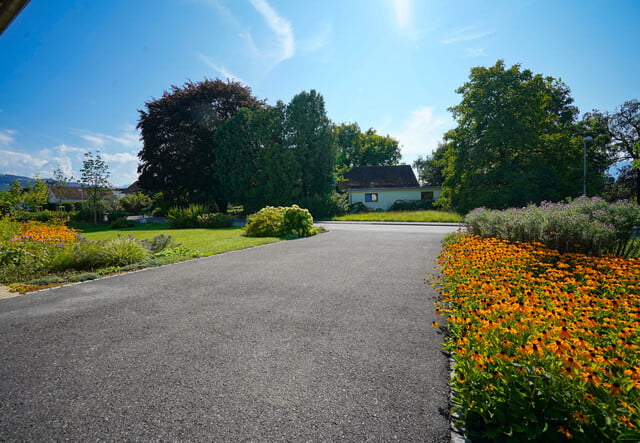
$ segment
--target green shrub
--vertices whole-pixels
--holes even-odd
[[[74,221],[82,221],[93,222],[93,214],[91,208],[84,207],[70,214],[71,219]],[[104,210],[97,210],[97,220],[100,221],[104,219]]]
[[[389,209],[389,211],[408,211],[429,210],[433,210],[433,201],[427,200],[396,200]]]
[[[246,232],[247,236],[256,237],[279,237],[283,235],[282,226],[284,215],[285,207],[277,207],[267,206],[259,211],[255,214],[251,215],[247,218]]]
[[[335,217],[347,214],[349,209],[348,200],[348,194],[340,194],[335,192],[330,195],[326,202],[326,210],[324,216],[331,217]]]
[[[538,242],[561,253],[573,252],[594,255],[611,254],[628,257],[637,256],[640,252],[640,243],[631,238],[633,227],[640,225],[640,206],[624,201],[610,203],[598,198],[581,197],[573,201],[556,203],[544,202],[539,205],[530,205],[521,209],[493,210],[478,208],[470,212],[465,219],[471,234],[513,241],[528,242]]]
[[[68,281],[73,282],[79,282],[91,280],[94,280],[100,277],[97,273],[85,273],[72,276],[68,278]]]
[[[371,212],[371,209],[361,202],[356,202],[348,206],[348,213],[350,214],[363,213]]]
[[[0,243],[0,282],[4,283],[8,283],[40,277],[46,273],[44,262],[39,256],[39,254],[18,243],[6,242]]]
[[[0,241],[5,240],[10,240],[20,234],[20,230],[21,224],[17,222],[10,218],[5,217],[0,219]]]
[[[289,237],[308,237],[317,234],[317,230],[313,227],[313,218],[311,214],[307,209],[303,209],[294,204],[293,206],[285,208],[282,224],[282,235]]]
[[[33,221],[45,222],[56,221],[60,219],[58,211],[44,210],[39,212],[23,211],[18,211],[14,212],[14,216],[15,220],[22,222]]]
[[[207,206],[194,204],[184,208],[176,207],[169,209],[168,214],[169,224],[170,228],[198,228],[198,217],[209,212]]]
[[[218,213],[212,213],[206,214],[199,215],[197,219],[199,227],[204,228],[220,228],[229,227],[233,225],[234,217],[230,215]]]
[[[262,209],[257,213],[248,217],[248,222],[246,228],[246,232],[248,236],[257,237],[303,237],[314,235],[318,232],[313,226],[313,218],[308,210],[303,209],[296,205],[289,207],[266,207]]]
[[[134,221],[126,219],[125,217],[121,217],[114,220],[110,223],[110,228],[114,229],[118,229],[129,228],[134,226],[138,223]]]
[[[112,211],[107,214],[107,222],[112,223],[120,219],[125,219],[129,215],[126,211],[122,211],[116,210],[117,211]]]
[[[120,236],[110,239],[98,241],[98,248],[96,252],[96,262],[98,266],[122,266],[131,264],[145,260],[149,257],[149,251],[132,236]]]
[[[161,251],[170,247],[175,247],[180,245],[173,245],[173,241],[171,235],[167,236],[162,234],[156,236],[151,240],[144,239],[140,240],[140,243],[153,254],[157,253]]]

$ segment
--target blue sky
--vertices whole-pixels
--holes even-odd
[[[335,122],[358,122],[363,130],[370,127],[400,140],[404,162],[410,163],[419,155],[428,155],[454,123],[447,109],[461,101],[455,90],[466,81],[472,66],[492,66],[498,59],[564,80],[582,113],[595,109],[612,111],[627,100],[640,98],[639,1],[552,1],[302,0],[144,0],[74,1],[32,0],[0,37],[0,173],[47,177],[58,166],[78,177],[84,151],[100,149],[110,168],[113,185],[128,185],[136,179],[137,153],[142,145],[136,130],[139,108],[171,86],[209,78],[234,78],[251,87],[254,95],[273,104],[278,100],[286,102],[303,90],[315,89],[324,96],[329,117]]]

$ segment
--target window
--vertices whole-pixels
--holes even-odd
[[[421,200],[426,200],[430,201],[434,200],[434,192],[432,191],[425,191],[421,192]]]
[[[376,193],[366,193],[365,196],[365,202],[377,202],[378,200],[378,194]]]

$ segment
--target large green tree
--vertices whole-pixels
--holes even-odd
[[[335,141],[331,121],[327,116],[323,97],[314,90],[308,92],[304,91],[294,96],[285,109],[285,139],[288,149],[292,150],[299,169],[297,175],[300,181],[300,200],[325,199],[332,193],[335,182],[334,172],[336,157]]]
[[[284,125],[285,115],[285,106],[281,101],[275,107],[255,108],[243,108],[234,116],[223,123],[216,134],[215,141],[219,149],[218,161],[212,168],[214,176],[221,183],[224,196],[230,202],[242,204],[246,212],[254,212],[268,205],[287,205],[292,203],[300,188],[300,184],[297,175],[299,169],[293,151],[286,146]]]
[[[413,162],[413,166],[418,172],[419,179],[421,183],[427,186],[441,186],[444,182],[444,169],[447,163],[447,154],[450,149],[450,144],[440,143],[435,151],[430,155],[423,159],[421,156]]]
[[[206,79],[200,82],[188,82],[182,87],[172,86],[170,90],[163,93],[162,97],[145,103],[146,110],[139,110],[140,116],[138,127],[142,133],[143,147],[138,155],[141,162],[138,169],[140,186],[145,190],[154,193],[160,192],[175,204],[201,203],[206,204],[215,203],[222,212],[227,210],[227,202],[221,189],[222,184],[212,172],[212,167],[218,163],[217,152],[214,135],[221,124],[234,115],[243,107],[254,108],[263,106],[262,102],[253,97],[249,88],[237,82]]]
[[[613,113],[597,111],[587,114],[586,118],[591,118],[604,127],[610,141],[611,154],[615,157],[617,161],[631,161],[635,166],[636,172],[626,171],[635,176],[635,193],[636,201],[640,203],[640,156],[640,101],[634,99],[626,102],[622,105]]]
[[[573,107],[569,88],[562,81],[541,75],[515,65],[507,69],[501,59],[493,67],[472,67],[469,80],[456,91],[463,96],[461,102],[450,109],[458,126],[445,134],[445,142],[451,149],[444,172],[444,202],[462,213],[479,206],[498,208],[512,207],[545,200],[555,200],[580,195],[582,180],[582,135],[576,128],[577,108]]]
[[[370,128],[363,132],[360,130],[360,126],[356,123],[343,123],[334,127],[334,133],[336,138],[337,154],[336,166],[338,171],[347,171],[356,166],[390,166],[397,165],[400,160],[400,147],[397,140],[389,136],[383,136],[376,133],[375,129]]]

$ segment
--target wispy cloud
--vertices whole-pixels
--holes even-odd
[[[43,172],[42,170],[47,161],[36,157],[30,154],[8,150],[0,150],[0,170],[4,173],[8,174],[30,176],[39,175]]]
[[[136,147],[140,146],[139,136],[134,126],[129,126],[117,136],[99,133],[91,131],[79,129],[73,129],[72,133],[93,145],[96,148],[102,148],[111,144],[115,144],[130,148]]]
[[[263,18],[269,28],[276,34],[279,44],[278,48],[274,56],[274,65],[279,63],[294,56],[296,48],[295,38],[292,25],[289,20],[279,15],[266,0],[250,0],[252,5]]]
[[[3,130],[1,131],[0,132],[0,146],[7,146],[11,145],[14,141],[15,140],[13,136],[15,135],[17,131],[13,130]]]
[[[416,159],[419,155],[423,156],[427,155],[437,148],[437,144],[441,139],[448,125],[452,123],[449,117],[435,115],[432,107],[422,106],[412,112],[410,116],[404,123],[400,131],[396,132],[395,137],[400,141],[402,156],[404,161],[411,162]]]
[[[197,56],[208,66],[213,70],[217,72],[222,78],[227,79],[235,80],[242,83],[246,83],[241,78],[233,73],[223,66],[217,64],[207,56],[201,53],[197,53]]]
[[[455,43],[462,42],[477,40],[488,36],[494,33],[492,31],[488,31],[480,30],[475,26],[471,26],[463,28],[452,31],[446,39],[442,40],[442,43],[447,45]]]

